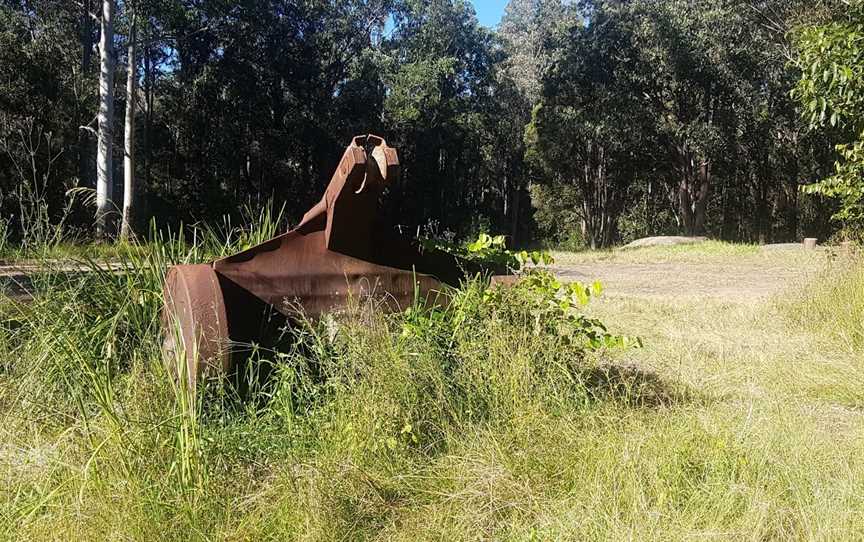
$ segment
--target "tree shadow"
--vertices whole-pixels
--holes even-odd
[[[637,408],[662,408],[692,402],[696,399],[694,392],[679,384],[672,384],[661,379],[656,373],[644,370],[632,365],[618,365],[604,364],[580,371],[579,376],[593,400],[609,400]]]

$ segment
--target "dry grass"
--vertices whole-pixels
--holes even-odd
[[[112,365],[103,407],[71,391],[74,377],[87,384],[104,373],[77,374],[70,365],[52,377],[69,377],[69,386],[45,381],[7,356],[0,378],[0,498],[0,516],[7,539],[448,540],[858,540],[864,538],[864,382],[860,337],[864,282],[858,261],[798,262],[788,255],[760,255],[751,247],[716,247],[716,252],[611,255],[587,263],[670,265],[684,271],[721,263],[763,274],[760,259],[802,271],[764,297],[638,295],[638,282],[651,286],[654,276],[632,277],[633,293],[612,291],[589,309],[613,330],[642,336],[645,348],[607,353],[581,362],[580,381],[573,387],[558,386],[565,372],[548,380],[542,373],[565,358],[561,344],[494,320],[472,326],[458,344],[458,371],[443,361],[435,341],[399,342],[375,319],[352,329],[341,344],[322,347],[316,359],[330,372],[363,376],[349,386],[334,384],[319,391],[309,411],[296,411],[297,394],[284,387],[266,405],[231,402],[193,417],[178,406],[142,334],[131,336],[142,342],[123,363]],[[0,350],[36,368],[63,361],[38,344],[48,337],[31,336],[23,351],[8,313],[0,334]],[[95,369],[104,359],[80,336],[71,352]],[[31,386],[41,386],[43,404],[34,406]],[[284,379],[305,367],[284,365]],[[50,329],[51,334],[75,323],[72,319]]]

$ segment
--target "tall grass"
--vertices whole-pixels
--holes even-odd
[[[449,450],[461,432],[516,423],[533,412],[565,412],[591,403],[585,384],[587,342],[536,324],[537,312],[547,300],[532,290],[514,288],[492,303],[482,282],[468,283],[445,309],[416,308],[386,317],[369,298],[344,314],[286,329],[286,347],[280,351],[255,350],[249,372],[250,393],[241,398],[228,382],[216,383],[195,402],[166,372],[159,347],[159,314],[165,269],[173,263],[205,260],[241,249],[273,235],[279,215],[263,214],[256,227],[193,230],[193,234],[162,237],[154,229],[150,244],[129,248],[119,261],[79,260],[84,270],[73,273],[49,261],[34,279],[34,298],[31,302],[3,304],[0,316],[0,356],[4,361],[0,390],[5,491],[0,509],[6,534],[12,538],[96,538],[118,536],[137,538],[183,538],[190,532],[209,533],[238,529],[270,501],[257,502],[262,487],[278,482],[294,505],[277,519],[288,522],[288,532],[300,533],[311,520],[321,536],[361,532],[373,533],[386,523],[393,502],[405,491],[398,479],[404,469],[422,468]],[[256,377],[273,367],[266,382]]]
[[[815,329],[851,352],[857,351],[864,347],[864,258],[860,255],[849,253],[841,253],[832,258],[830,265],[812,283],[808,284],[789,300],[786,307],[792,319],[800,325]]]
[[[213,382],[195,402],[167,373],[159,349],[159,316],[164,269],[171,263],[203,261],[271,235],[274,219],[265,219],[264,232],[244,226],[245,233],[219,231],[160,237],[123,255],[120,272],[99,261],[83,259],[89,271],[77,275],[51,268],[36,280],[37,295],[30,304],[0,303],[0,519],[5,539],[452,540],[623,540],[740,539],[744,540],[857,539],[864,535],[864,503],[862,499],[864,433],[859,415],[828,396],[800,393],[796,383],[808,381],[808,371],[829,365],[812,347],[823,343],[808,322],[838,317],[853,305],[837,306],[861,285],[855,277],[812,292],[812,298],[781,313],[742,315],[752,309],[705,301],[697,307],[613,300],[596,307],[622,330],[645,336],[644,350],[595,351],[585,337],[585,321],[563,318],[560,303],[527,286],[492,292],[480,281],[462,286],[445,309],[415,308],[385,316],[371,299],[358,299],[347,311],[288,329],[278,350],[253,347],[243,395],[229,382]],[[795,334],[795,348],[783,344],[792,333],[780,324],[788,320]],[[781,393],[772,388],[780,376],[789,384]],[[860,359],[854,340],[846,360]]]

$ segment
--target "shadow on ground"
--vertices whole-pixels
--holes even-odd
[[[591,396],[596,400],[610,400],[626,404],[633,407],[644,408],[655,408],[672,406],[693,401],[695,398],[692,392],[677,385],[673,385],[663,380],[655,373],[643,370],[633,366],[624,366],[605,364],[583,371],[579,375]]]

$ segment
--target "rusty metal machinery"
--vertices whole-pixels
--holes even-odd
[[[478,266],[441,251],[425,250],[416,242],[403,237],[379,219],[378,200],[385,185],[399,175],[398,153],[379,136],[356,136],[346,149],[322,199],[305,214],[297,227],[255,247],[208,264],[174,266],[169,269],[164,286],[163,349],[167,360],[183,360],[191,388],[202,376],[229,373],[240,354],[236,345],[258,342],[276,327],[282,326],[300,307],[306,316],[314,318],[326,312],[345,307],[350,299],[370,295],[380,296],[387,310],[401,310],[420,299],[429,303],[443,302],[439,297],[443,284],[455,286],[468,275],[485,271]]]

